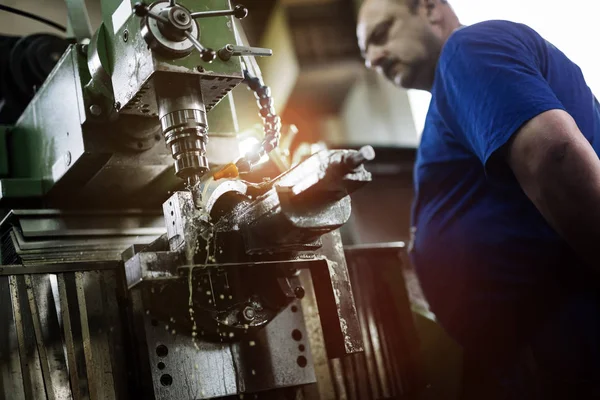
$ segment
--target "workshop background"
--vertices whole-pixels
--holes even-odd
[[[367,166],[374,178],[367,188],[353,195],[351,220],[342,231],[366,342],[365,354],[358,357],[331,361],[328,379],[336,391],[331,397],[352,399],[385,398],[413,398],[454,399],[460,391],[460,353],[432,321],[406,259],[403,245],[408,241],[410,206],[413,197],[412,168],[429,101],[428,93],[398,89],[378,75],[365,69],[355,38],[356,17],[361,0],[246,0],[250,13],[243,23],[249,43],[273,49],[273,57],[259,60],[265,82],[272,88],[275,105],[285,124],[296,126],[282,140],[292,153],[301,156],[318,148],[357,148],[363,145],[373,145],[378,157]],[[548,2],[541,0],[453,0],[452,4],[463,23],[469,24],[488,19],[507,19],[529,24],[580,65],[593,92],[600,93],[600,71],[594,68],[600,62],[600,54],[587,47],[588,39],[598,36],[594,12],[586,12],[593,1]],[[1,4],[38,14],[63,25],[67,25],[67,11],[64,0],[0,0]],[[58,34],[55,30],[35,21],[0,12],[0,34],[21,35],[43,32]],[[241,133],[260,123],[252,93],[242,86],[233,90]],[[101,19],[100,1],[86,0],[93,29],[98,28]],[[397,305],[389,308],[374,306],[383,303]]]

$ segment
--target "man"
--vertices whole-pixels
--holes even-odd
[[[477,399],[600,399],[600,262],[596,251],[600,243],[600,109],[579,68],[560,51],[527,26],[505,21],[490,21],[463,27],[446,0],[366,0],[361,9],[357,33],[367,66],[377,69],[398,86],[431,91],[432,98],[415,166],[415,197],[412,214],[414,239],[411,257],[433,312],[447,332],[464,347],[465,356],[492,386],[491,392]]]

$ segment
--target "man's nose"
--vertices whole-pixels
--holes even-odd
[[[383,47],[377,46],[371,46],[368,50],[367,56],[365,62],[366,67],[372,69],[376,69],[381,66],[383,62],[387,57],[387,53]]]

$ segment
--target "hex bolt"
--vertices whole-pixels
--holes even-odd
[[[186,13],[180,10],[178,10],[174,15],[175,17],[179,22],[184,23],[184,24],[188,22],[188,18]]]
[[[242,317],[247,321],[253,321],[256,317],[256,310],[252,307],[248,306],[247,308],[246,306],[242,312]]]

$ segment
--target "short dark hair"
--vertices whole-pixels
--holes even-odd
[[[411,12],[415,13],[417,9],[421,0],[403,0],[408,6]],[[439,1],[443,4],[447,4],[448,2],[448,0],[441,0]]]

